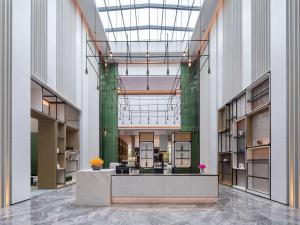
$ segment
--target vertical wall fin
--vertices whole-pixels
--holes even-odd
[[[57,31],[57,38],[56,67],[57,65],[56,73],[56,77],[57,91],[61,94],[66,98],[72,102],[76,102],[76,53],[76,12],[74,4],[69,0],[57,0],[57,25],[56,23]]]
[[[251,55],[252,67],[252,82],[262,76],[270,70],[270,0],[251,0],[252,7],[251,14],[251,33],[252,39],[251,37],[252,51]]]
[[[31,75],[37,78],[45,83],[47,83],[47,0],[31,0],[31,57]]]
[[[224,77],[223,82],[223,99],[224,103],[228,101],[232,98],[239,93],[242,88],[242,53],[243,49],[242,42],[242,23],[243,19],[242,14],[242,0],[228,0],[224,2],[223,15],[223,27],[224,25],[223,34],[223,43],[224,48],[223,55],[223,73]]]
[[[12,4],[10,0],[5,0],[0,2],[0,67],[0,74],[1,72],[0,81],[0,195],[0,207],[9,206],[11,199],[11,192],[10,194],[11,186],[11,163],[10,165],[11,159],[11,100],[12,98],[11,93],[12,86],[11,59],[11,27],[12,23],[11,14],[11,4]]]
[[[300,4],[298,0],[288,0],[287,3],[287,68],[288,85],[287,83],[288,95],[288,138],[289,160],[289,205],[299,208],[300,204],[300,181],[299,177],[300,171],[299,161],[300,157],[300,141],[299,143],[300,135],[300,106],[299,102],[300,94],[299,90],[300,84]]]

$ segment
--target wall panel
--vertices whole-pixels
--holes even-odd
[[[263,75],[270,70],[270,0],[252,0],[251,13],[251,32],[252,60],[251,58],[252,64],[252,81],[254,81]]]
[[[47,83],[47,0],[31,0],[31,74],[35,77],[44,82]]]
[[[279,0],[272,0],[270,3],[270,34],[271,68],[271,136],[271,141],[272,145],[271,152],[271,199],[283,203],[287,203],[288,189],[287,190],[288,185],[287,156],[287,125],[288,121],[287,118],[287,64],[287,48],[286,32],[287,26],[287,11],[286,7],[287,1]]]
[[[223,99],[225,103],[232,98],[241,91],[242,87],[242,50],[243,50],[242,45],[242,1],[238,0],[224,0],[223,17],[223,39],[224,43],[223,60]]]
[[[76,10],[74,5],[71,0],[57,0],[57,21],[56,25],[57,39],[56,66],[57,64],[56,73],[56,77],[57,91],[61,94],[66,98],[72,102],[76,102]]]
[[[11,203],[16,203],[31,198],[30,179],[30,98],[30,86],[31,64],[30,60],[31,56],[31,0],[12,0],[12,62],[11,66],[12,70],[12,105],[11,109],[12,123],[11,141],[12,145],[11,158]]]

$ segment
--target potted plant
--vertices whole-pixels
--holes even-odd
[[[96,157],[90,160],[90,164],[93,170],[101,170],[104,162],[104,159],[103,161],[100,157]]]
[[[204,174],[205,168],[206,168],[206,164],[205,163],[201,163],[198,165],[199,171],[200,169],[200,174]]]

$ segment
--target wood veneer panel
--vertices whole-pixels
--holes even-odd
[[[154,140],[154,133],[152,132],[140,132],[139,135],[139,141],[142,142],[153,142]]]
[[[189,142],[193,139],[192,138],[191,132],[176,132],[175,135],[175,141],[178,142]]]
[[[44,120],[39,122],[38,127],[39,132],[38,133],[38,177],[39,181],[38,186],[39,189],[56,189],[56,150],[57,142],[56,138],[57,134],[56,123],[58,122],[52,121],[48,121]]]

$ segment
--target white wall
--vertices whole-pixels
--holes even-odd
[[[12,80],[12,144],[11,167],[11,203],[14,203],[28,199],[31,197],[30,188],[30,153],[31,155],[30,146],[30,89],[30,52],[31,32],[30,27],[31,23],[30,19],[31,11],[31,0],[13,0],[12,3]]]
[[[217,125],[216,127],[217,119],[216,117],[217,113],[217,87],[218,85],[217,80],[218,66],[217,62],[218,58],[218,38],[217,34],[218,26],[217,22],[213,27],[210,36],[210,62],[210,73],[208,73],[208,64],[207,62],[200,72],[200,161],[205,163],[207,166],[208,173],[218,173],[217,166],[217,161],[218,157],[217,152]],[[204,62],[200,63],[200,67],[201,66]],[[205,59],[200,60],[204,61]]]
[[[287,195],[288,191],[287,150],[287,97],[286,93],[287,77],[287,67],[286,62],[287,52],[286,45],[287,47],[286,30],[287,17],[286,12],[286,1],[278,0],[272,0],[271,3],[271,58],[271,124],[271,146],[272,144],[271,153],[271,193],[272,199],[284,203],[288,203]]]
[[[43,21],[43,25],[47,27],[45,49],[46,66],[44,61],[38,61],[34,63],[37,69],[33,75],[64,97],[81,110],[80,116],[81,134],[80,132],[81,155],[81,168],[89,168],[89,158],[99,155],[99,94],[97,88],[97,78],[96,74],[92,72],[92,68],[88,64],[89,74],[84,74],[86,50],[85,42],[87,30],[79,13],[74,5],[72,0],[61,0],[53,1],[48,0],[47,5],[42,7],[40,12],[44,12],[47,16],[47,21]],[[25,0],[13,0],[12,10],[13,14],[12,37],[12,145],[12,184],[11,188],[12,198],[12,204],[31,198],[30,181],[30,140],[30,134],[31,130],[30,119],[30,100],[31,90],[30,86],[31,70],[31,3],[37,1]],[[64,11],[57,17],[59,4],[64,4]],[[57,27],[58,18],[64,17],[64,23]],[[95,69],[98,65],[94,63]],[[36,29],[35,34],[40,30]],[[62,58],[62,62],[57,63]],[[64,29],[60,28],[65,25]]]
[[[71,0],[61,0],[51,1],[47,0],[47,11],[48,15],[47,22],[47,44],[48,48],[47,55],[47,85],[64,97],[81,110],[80,130],[81,160],[81,168],[89,168],[89,158],[99,155],[99,93],[97,89],[97,77],[90,64],[87,65],[89,73],[85,75],[86,59],[85,61],[86,51],[86,37],[87,29],[82,19],[75,6]],[[95,60],[91,59],[94,67],[97,68],[97,64]],[[58,22],[60,25],[56,26]]]
[[[47,1],[47,21],[46,19],[47,28],[49,32],[47,32],[47,70],[47,85],[53,89],[54,90],[56,90],[56,84],[57,86],[56,79],[56,75],[55,77],[56,71],[56,65],[57,67],[56,60],[56,54],[57,50],[56,49],[57,47],[56,42],[57,44],[56,35],[57,33],[56,28],[57,18],[56,20],[57,6],[57,1],[55,0],[51,0],[53,1]]]
[[[83,20],[77,15],[77,56],[77,68],[76,72],[78,75],[78,79],[80,79],[80,83],[78,87],[78,95],[80,92],[80,100],[78,103],[81,110],[81,131],[80,129],[81,137],[81,168],[85,169],[89,168],[89,161],[91,158],[99,155],[99,92],[97,89],[97,75],[93,70],[90,64],[87,65],[88,70],[88,74],[85,74],[85,60],[86,50],[85,48],[86,38],[83,24],[78,22]],[[95,60],[91,59],[92,62],[95,68],[97,68],[97,64]],[[88,54],[91,55],[91,50],[88,49]]]
[[[258,1],[245,0],[239,1],[239,6],[236,0],[224,0],[224,6],[221,10],[215,23],[211,29],[210,36],[210,74],[207,73],[206,67],[204,67],[200,74],[200,160],[208,164],[208,171],[212,173],[217,173],[217,109],[224,105],[229,100],[242,91],[255,80],[266,72],[271,68],[271,141],[272,145],[271,168],[271,198],[276,201],[287,203],[287,173],[286,104],[286,38],[285,36],[286,20],[281,18],[286,18],[285,1],[276,0],[271,2],[270,10],[266,13],[263,13],[268,6],[268,2],[262,3]],[[259,54],[262,62],[258,62],[256,58]],[[233,15],[235,19],[240,17],[240,21],[233,21]],[[268,19],[271,23],[271,29],[267,25]],[[271,44],[267,42],[271,36]],[[257,16],[256,21],[251,17]],[[264,18],[265,15],[269,15],[269,18]]]

